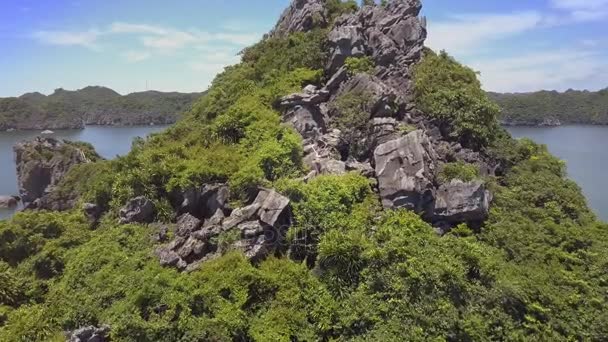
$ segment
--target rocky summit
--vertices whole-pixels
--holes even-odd
[[[359,11],[338,17],[328,35],[330,57],[325,69],[328,81],[320,86],[306,85],[301,92],[282,97],[281,105],[284,109],[284,121],[292,125],[304,138],[305,161],[312,171],[311,175],[344,173],[348,170],[360,170],[377,181],[383,205],[388,209],[404,208],[416,211],[432,222],[446,222],[446,215],[434,212],[447,205],[452,209],[447,221],[451,224],[466,222],[482,222],[488,214],[489,205],[484,186],[477,184],[481,191],[462,192],[441,183],[437,177],[443,165],[449,162],[464,160],[464,156],[477,155],[465,161],[487,169],[481,157],[474,151],[450,144],[449,137],[442,135],[438,126],[415,106],[412,79],[413,66],[422,58],[426,34],[426,18],[420,17],[421,3],[417,0],[387,2],[387,6],[364,6]],[[282,16],[272,35],[284,36],[299,31],[311,30],[312,23],[327,17],[319,1],[295,1]],[[341,116],[340,99],[350,94],[364,97],[366,111],[363,126],[356,134],[356,142],[348,142],[336,123],[335,117]],[[347,61],[354,58],[370,58],[374,67],[363,72],[348,69]],[[452,200],[486,203],[477,207],[455,204]],[[350,145],[361,145],[357,154],[351,153]],[[457,196],[444,196],[453,189],[459,192]],[[412,127],[415,131],[407,133],[402,127]],[[442,149],[442,156],[435,151]],[[368,172],[375,169],[375,176]]]

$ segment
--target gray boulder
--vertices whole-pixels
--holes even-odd
[[[13,208],[17,207],[21,199],[17,196],[0,196],[0,208]]]
[[[201,191],[200,200],[200,206],[202,218],[211,218],[219,210],[221,211],[228,210],[228,203],[230,195],[228,186],[224,184],[207,184],[202,187]]]
[[[326,130],[325,120],[324,116],[319,108],[314,106],[302,106],[298,105],[288,110],[283,117],[283,121],[291,125],[297,131],[298,131],[303,138],[313,138],[320,134]]]
[[[399,124],[397,120],[393,118],[379,117],[378,118],[374,118],[370,121],[367,140],[369,145],[369,149],[373,151],[378,146],[385,143],[395,139],[399,137],[398,128]]]
[[[341,159],[341,150],[345,149],[345,147],[340,130],[334,129],[328,133],[318,137],[304,146],[304,156],[303,160],[304,164],[310,170],[310,174],[305,178],[308,179],[324,174],[342,174],[346,172],[346,165]]]
[[[109,341],[110,326],[97,327],[93,326],[88,326],[76,330],[68,334],[68,342],[104,342]]]
[[[184,269],[188,266],[186,262],[181,259],[178,253],[166,246],[162,246],[164,247],[160,247],[156,250],[156,254],[159,259],[161,266],[166,267],[175,267],[179,269]]]
[[[316,87],[309,85],[304,90],[304,92],[291,94],[284,97],[280,99],[280,106],[288,108],[298,106],[311,106],[318,105],[328,100],[330,95],[329,91],[325,89],[316,90]]]
[[[369,162],[359,162],[355,160],[350,160],[345,163],[346,167],[346,171],[351,172],[357,172],[363,176],[369,178],[374,178],[375,176],[375,171],[373,167],[371,166]]]
[[[339,94],[350,93],[365,96],[368,100],[367,104],[370,112],[370,117],[391,117],[395,115],[396,103],[397,96],[391,88],[386,86],[380,79],[374,76],[366,74],[357,74],[346,82],[345,82],[340,90]]]
[[[329,33],[328,40],[331,47],[331,55],[326,69],[331,73],[335,72],[343,66],[348,57],[360,57],[364,56],[366,52],[363,28],[360,22],[356,21],[351,21],[342,25],[338,25]]]
[[[174,193],[172,201],[177,210],[178,215],[188,213],[199,218],[204,219],[210,218],[218,209],[227,210],[227,205],[229,198],[229,189],[227,185],[223,184],[206,184],[199,188],[191,188],[179,193]]]
[[[492,198],[492,194],[486,187],[482,181],[464,182],[458,180],[454,180],[447,184],[441,185],[436,194],[433,213],[433,221],[438,222],[446,222],[452,224],[466,222],[481,222],[487,219]]]
[[[195,217],[190,214],[186,213],[179,217],[176,226],[176,235],[180,237],[186,237],[195,231],[201,228],[202,221]]]
[[[253,203],[245,207],[234,210],[229,218],[224,221],[222,225],[223,230],[229,230],[239,225],[244,222],[258,219],[266,225],[278,227],[282,224],[289,223],[285,221],[288,215],[289,199],[272,190],[262,189],[258,194]]]
[[[327,82],[325,86],[325,90],[326,89],[332,93],[339,89],[340,85],[349,78],[349,73],[346,67],[342,66],[341,68],[337,70]]]
[[[259,210],[258,212],[259,220],[269,226],[278,227],[282,224],[288,223],[290,222],[286,222],[290,200],[273,190],[261,190],[253,204],[259,203]]]
[[[119,224],[138,223],[151,223],[155,217],[156,209],[154,204],[150,200],[143,196],[142,196],[131,199],[119,212]]]
[[[232,246],[233,249],[242,251],[248,259],[255,262],[261,260],[269,254],[273,242],[267,240],[264,235],[259,235],[259,236],[250,238],[242,239],[234,243]]]
[[[305,32],[310,30],[316,26],[327,27],[328,21],[325,6],[325,0],[294,0],[286,10],[284,11],[275,27],[270,35],[278,37],[285,37],[292,33],[299,32]]]
[[[162,266],[175,267],[180,270],[191,271],[197,269],[202,262],[221,255],[228,248],[240,250],[252,260],[259,260],[278,247],[284,236],[284,232],[290,225],[289,199],[272,190],[262,189],[250,205],[233,210],[230,216],[226,218],[220,208],[215,214],[201,225],[201,221],[189,214],[182,215],[178,220],[175,239],[166,245],[157,248],[156,253]],[[238,232],[238,238],[229,245],[220,245],[219,241],[222,234],[234,232]]]
[[[423,131],[418,130],[398,139],[379,145],[374,152],[374,162],[376,175],[383,206],[390,209],[404,208],[422,213],[433,200],[433,173],[435,169],[434,162],[436,155],[428,138]]]
[[[103,212],[102,208],[100,208],[97,204],[89,203],[85,203],[83,206],[83,211],[85,215],[89,220],[91,222],[97,222],[100,218]]]

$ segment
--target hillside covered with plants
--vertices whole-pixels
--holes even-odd
[[[538,125],[543,123],[582,124],[608,125],[608,88],[596,92],[569,90],[565,92],[549,91],[542,91],[530,93],[519,93],[511,94],[489,93],[490,98],[497,102],[502,109],[501,119],[508,124],[517,124]]]
[[[75,206],[65,211],[28,210],[0,223],[0,341],[84,341],[94,335],[101,341],[603,341],[608,334],[608,226],[596,220],[578,186],[566,177],[566,165],[533,141],[512,139],[498,123],[499,108],[482,90],[475,72],[446,54],[425,49],[426,21],[419,17],[420,0],[390,0],[380,3],[331,0],[294,0],[268,37],[243,51],[242,61],[219,74],[208,91],[180,121],[162,133],[134,141],[131,153],[112,161],[88,160],[73,166],[58,184],[48,189],[53,198],[71,199]]]
[[[176,122],[182,112],[189,110],[192,105],[201,95],[200,93],[185,94],[150,91],[134,93],[123,96],[108,88],[102,87],[87,87],[79,90],[73,91],[58,89],[52,94],[47,96],[39,93],[29,93],[15,98],[0,98],[0,131],[15,129],[21,130],[68,129],[84,128],[85,125],[131,125],[168,124]]]

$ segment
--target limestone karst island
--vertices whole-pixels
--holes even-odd
[[[55,12],[46,4],[12,4],[22,16],[0,23],[0,44],[8,47],[0,65],[26,65],[17,44],[1,36],[38,15],[25,40],[50,55],[46,62],[60,70],[67,65],[78,73],[53,73],[54,83],[6,72],[23,80],[0,89],[0,143],[7,158],[2,172],[0,236],[0,341],[109,342],[285,341],[608,341],[608,225],[603,222],[602,197],[594,197],[575,182],[580,171],[589,180],[593,169],[604,169],[599,152],[587,153],[593,144],[576,144],[593,134],[561,135],[554,144],[541,139],[561,130],[603,129],[608,120],[607,92],[580,77],[553,78],[541,76],[571,72],[569,68],[533,66],[528,82],[507,83],[512,72],[495,67],[479,70],[474,54],[487,54],[494,41],[484,49],[469,37],[501,39],[518,25],[528,4],[493,5],[478,1],[484,12],[498,11],[488,25],[466,12],[471,6],[442,1],[416,0],[290,0],[228,2],[146,3],[147,10],[116,1],[82,3],[90,13],[81,20],[74,4],[55,4],[72,28],[94,26],[81,32],[45,28],[43,19]],[[606,1],[594,1],[595,7],[561,0],[546,0],[546,10],[557,15],[593,8],[597,17],[608,8]],[[608,32],[605,22],[580,14],[567,27],[596,25],[594,31]],[[242,19],[208,32],[196,26],[224,18],[225,12]],[[240,26],[271,19],[267,13],[282,13],[277,20],[242,31]],[[573,157],[552,154],[561,144],[578,149]],[[606,196],[608,185],[600,175],[592,185]],[[566,28],[538,19],[542,32]],[[608,75],[608,64],[598,64],[593,79]],[[588,42],[586,61],[603,47]],[[539,138],[521,138],[518,129],[539,133]],[[141,89],[148,78],[163,91]],[[519,74],[531,62],[517,57]],[[564,90],[568,82],[591,90]],[[454,54],[438,44],[459,45]],[[471,31],[445,29],[448,22]],[[54,89],[61,82],[78,91]],[[104,82],[118,90],[88,85]],[[267,32],[248,38],[260,26]],[[209,85],[196,79],[209,73]],[[115,11],[117,5],[126,6],[120,17]],[[209,17],[191,18],[197,10]],[[39,88],[51,94],[32,93]]]

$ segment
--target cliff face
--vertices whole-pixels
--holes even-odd
[[[72,205],[61,203],[48,203],[45,198],[73,166],[84,163],[88,163],[100,159],[90,145],[57,140],[52,138],[38,138],[34,140],[20,143],[14,146],[19,192],[22,200],[26,208],[67,209]]]
[[[166,93],[151,91],[131,94],[123,96],[110,89],[102,87],[89,87],[76,91],[70,91],[59,89],[49,96],[38,93],[29,93],[17,98],[6,98],[0,99],[0,131],[11,129],[23,130],[66,129],[80,129],[87,125],[115,125],[119,126],[175,123],[179,117],[181,113],[188,110],[194,101],[200,97],[200,93],[185,94],[179,93]]]

